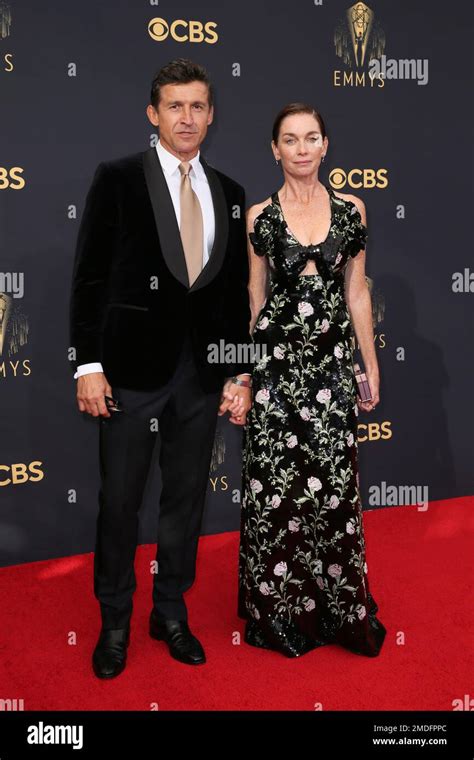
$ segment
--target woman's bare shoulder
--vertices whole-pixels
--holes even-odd
[[[357,208],[361,214],[365,213],[365,205],[362,199],[352,194],[342,193],[334,191],[334,194],[339,198],[346,201],[354,204]]]
[[[246,213],[247,217],[247,222],[249,226],[253,226],[255,220],[263,210],[267,206],[271,203],[271,196],[264,201],[253,205],[248,208]]]

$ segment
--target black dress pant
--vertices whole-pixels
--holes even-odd
[[[94,563],[94,593],[100,604],[103,628],[109,629],[126,627],[130,619],[133,606],[132,599],[136,586],[134,563],[138,534],[138,515],[156,443],[156,420],[161,443],[159,461],[162,481],[156,555],[158,571],[153,574],[153,608],[158,619],[188,620],[183,594],[192,586],[195,576],[196,557],[221,392],[206,393],[200,385],[188,335],[185,341],[175,373],[166,385],[154,391],[140,391],[114,387],[113,394],[121,403],[123,410],[100,420],[100,450],[101,482]]]

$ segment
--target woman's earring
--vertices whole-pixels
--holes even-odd
[[[279,165],[279,160],[278,159],[274,159],[276,160],[276,164]]]
[[[323,163],[325,159],[325,155],[323,155],[321,160]]]

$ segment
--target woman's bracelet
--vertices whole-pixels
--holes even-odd
[[[232,378],[231,376],[231,381],[233,384],[240,385],[242,386],[251,388],[252,386],[252,381],[250,377],[248,380],[242,380],[237,377],[238,376],[233,376]]]

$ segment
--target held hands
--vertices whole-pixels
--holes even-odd
[[[241,425],[246,425],[246,416],[251,407],[252,399],[252,389],[247,387],[238,385],[229,380],[224,385],[218,415],[221,416],[228,410],[230,414],[229,420],[232,424]]]
[[[360,410],[370,412],[374,410],[380,401],[379,393],[380,379],[378,370],[367,370],[365,371],[368,383],[371,391],[372,400],[364,402],[363,403],[357,395],[357,403]]]
[[[107,408],[104,396],[113,396],[111,387],[106,378],[104,372],[95,372],[80,376],[77,380],[77,398],[79,410],[90,414],[95,417],[101,416],[110,417],[111,415]]]

